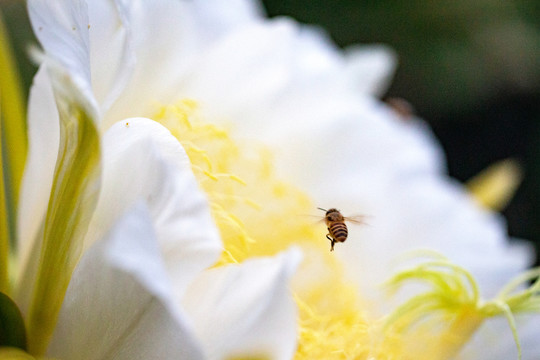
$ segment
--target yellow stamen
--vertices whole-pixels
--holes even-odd
[[[378,316],[369,313],[370,305],[362,302],[358,290],[346,281],[339,263],[329,249],[329,245],[324,236],[325,230],[300,215],[310,213],[315,207],[301,190],[278,179],[274,172],[272,155],[269,149],[255,144],[239,144],[223,129],[205,122],[199,114],[197,104],[191,100],[185,100],[173,106],[165,106],[158,111],[155,119],[164,125],[175,135],[185,148],[200,186],[207,194],[213,216],[223,239],[225,248],[218,265],[241,262],[250,257],[275,254],[295,244],[303,248],[305,258],[294,280],[293,288],[300,315],[299,343],[295,359],[415,359],[446,360],[457,354],[487,317],[501,315],[507,318],[514,334],[519,352],[519,344],[512,315],[513,311],[538,307],[538,284],[524,292],[508,295],[522,282],[535,278],[538,274],[527,274],[514,282],[495,300],[487,302],[481,300],[478,288],[473,278],[466,270],[447,261],[443,256],[432,251],[423,251],[419,254],[430,259],[418,266],[398,273],[388,284],[396,288],[411,280],[427,283],[432,289],[414,297],[398,308],[383,322],[371,319]]]
[[[335,256],[329,252],[329,245],[324,236],[325,229],[302,216],[315,209],[307,196],[298,189],[277,179],[273,169],[273,161],[270,150],[264,147],[251,144],[239,144],[230,137],[226,130],[204,122],[199,113],[195,102],[186,99],[175,106],[164,106],[157,113],[155,119],[167,127],[182,143],[191,161],[195,175],[209,199],[212,213],[221,233],[225,248],[219,264],[242,262],[249,257],[275,254],[294,244],[302,246],[307,255],[295,279],[294,291],[300,314],[299,345],[295,359],[366,359],[370,358],[391,359],[393,354],[398,354],[397,341],[393,343],[375,341],[376,337],[372,328],[373,323],[367,320],[357,290],[346,282]]]

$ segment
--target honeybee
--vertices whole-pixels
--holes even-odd
[[[322,208],[318,208],[318,209],[326,212],[324,219],[328,229],[328,233],[326,237],[331,243],[331,247],[330,251],[334,251],[334,246],[336,242],[345,242],[347,238],[348,234],[348,229],[345,223],[347,221],[353,223],[360,224],[364,223],[362,216],[348,217],[344,217],[338,209],[332,208],[327,210]]]

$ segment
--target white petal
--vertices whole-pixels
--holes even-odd
[[[335,104],[333,99],[302,108],[303,113],[313,114],[312,121],[305,120],[305,114],[292,114],[295,121],[287,130],[273,133],[277,163],[282,173],[311,195],[316,205],[324,208],[337,207],[346,215],[366,214],[368,226],[350,226],[348,242],[336,248],[336,254],[345,261],[348,274],[359,282],[363,295],[376,294],[378,285],[389,277],[396,268],[392,266],[398,254],[420,247],[427,247],[441,251],[454,261],[471,270],[480,282],[484,296],[491,296],[509,279],[528,265],[531,257],[526,247],[509,246],[504,236],[505,230],[501,219],[480,209],[460,186],[448,181],[444,176],[441,150],[429,133],[417,121],[402,121],[384,106],[372,101],[359,101],[328,112],[328,103]]]
[[[60,133],[58,112],[50,80],[46,69],[42,65],[34,78],[29,97],[28,120],[28,135],[29,147],[19,201],[18,228],[18,263],[21,268],[17,271],[22,274],[22,269],[28,262],[33,263],[29,258],[31,250],[39,229],[46,214],[58,152]]]
[[[405,252],[420,248],[428,248],[439,251],[451,260],[471,271],[479,283],[484,297],[490,298],[496,294],[504,284],[529,265],[532,256],[528,255],[529,248],[520,246],[511,246],[504,237],[504,229],[500,219],[478,208],[471,198],[460,187],[433,176],[426,176],[415,179],[403,179],[401,183],[390,184],[384,188],[375,188],[378,199],[372,201],[372,216],[368,221],[370,225],[360,229],[351,229],[347,246],[335,251],[345,263],[347,273],[361,285],[362,293],[368,296],[375,294],[374,289],[396,271],[396,259]],[[360,190],[350,190],[349,199],[339,198],[342,202],[348,201],[349,207],[356,203],[362,205]]]
[[[352,46],[347,48],[345,53],[347,62],[345,73],[346,73],[346,81],[350,83],[352,88],[361,93],[376,96],[381,96],[388,88],[397,64],[397,56],[394,51],[387,47],[382,45],[371,45],[369,46]]]
[[[28,10],[34,32],[42,45],[46,54],[51,60],[60,65],[72,78],[74,83],[95,108],[95,102],[91,88],[90,75],[89,40],[89,22],[86,2],[81,0],[29,0],[28,5]]]
[[[536,313],[537,314],[528,314],[518,315],[516,320],[517,322],[517,329],[522,349],[522,360],[532,360],[540,358],[540,343],[538,339],[540,332],[540,314]]]
[[[126,87],[120,96],[105,115],[103,128],[106,129],[116,122],[127,117],[140,116],[151,116],[155,109],[156,103],[170,103],[171,82],[177,81],[177,76],[185,70],[192,56],[204,42],[199,28],[194,19],[190,17],[189,2],[179,1],[157,0],[155,1],[122,1],[126,16],[123,22],[129,37],[130,45],[134,52],[136,61],[133,72]],[[109,41],[105,36],[94,40],[101,43]],[[92,48],[106,48],[106,45],[96,44]],[[100,18],[96,16],[95,21],[99,22]],[[189,33],[192,37],[185,35]]]
[[[49,348],[48,355],[56,358],[71,359],[202,359],[199,346],[188,330],[183,314],[174,304],[168,277],[162,261],[149,215],[144,206],[139,205],[119,220],[103,241],[96,244],[84,255],[74,273],[62,306],[56,330]]]
[[[90,60],[93,90],[97,99],[101,106],[101,112],[104,114],[121,93],[132,76],[136,60],[130,32],[128,6],[121,0],[112,1],[108,0],[93,0],[88,3],[90,26]]]
[[[280,143],[278,162],[286,166],[283,172],[293,176],[294,181],[310,193],[319,207],[338,207],[345,215],[366,214],[368,226],[360,227],[351,226],[347,242],[335,250],[344,261],[349,274],[360,284],[364,295],[375,294],[377,286],[389,277],[395,269],[392,265],[399,254],[416,248],[427,247],[440,251],[454,261],[471,270],[480,282],[484,296],[494,295],[503,284],[530,263],[529,248],[509,246],[504,236],[505,230],[501,219],[479,208],[460,186],[447,180],[442,172],[440,150],[428,134],[423,136],[422,129],[414,124],[394,118],[385,107],[366,107],[363,113],[359,111],[356,119],[350,115],[313,127],[299,127]],[[295,143],[291,140],[295,135],[304,141]]]
[[[488,319],[474,335],[470,342],[465,346],[460,355],[459,359],[468,360],[486,359],[493,360],[498,360],[517,359],[517,349],[510,328],[506,319],[501,317],[501,318]],[[540,332],[540,314],[521,314],[516,316],[517,331],[520,341],[522,349],[522,360],[536,360],[540,358],[540,343],[538,340]]]
[[[193,1],[193,16],[201,18],[201,24],[206,24],[207,31],[213,31],[216,35],[225,33],[238,26],[255,21],[263,21],[264,11],[263,4],[256,0],[208,0],[204,1]]]
[[[250,120],[242,122],[242,134],[264,135],[266,130],[278,127],[290,118],[275,118],[273,123],[268,117],[273,113],[277,101],[287,102],[289,92],[296,91],[298,86],[305,85],[309,91],[307,80],[316,81],[328,74],[327,70],[335,65],[336,55],[328,51],[315,33],[301,28],[293,22],[285,19],[269,23],[248,25],[230,34],[204,54],[193,71],[193,75],[183,84],[183,94],[196,99],[206,106],[210,116],[214,119],[241,122],[241,118]],[[329,87],[325,91],[332,92],[332,77],[324,77],[330,81],[324,83]],[[314,36],[320,41],[310,41]]]
[[[103,141],[103,181],[99,200],[86,242],[90,244],[101,237],[122,214],[141,198],[146,202],[150,211],[167,268],[176,280],[176,291],[179,297],[183,290],[193,277],[216,261],[223,248],[210,213],[206,198],[199,189],[186,154],[177,140],[162,126],[151,120],[139,118],[126,120],[113,125],[105,135]]]
[[[290,279],[300,260],[301,255],[298,250],[294,249],[273,258],[263,258],[249,260],[240,265],[230,265],[206,271],[190,286],[183,301],[186,310],[194,321],[195,330],[206,350],[208,359],[243,358],[253,358],[288,359],[292,357],[296,347],[297,325],[296,307],[288,287]]]
[[[358,99],[351,103],[339,103],[332,97],[325,101],[306,103],[298,115],[293,113],[295,120],[286,132],[274,132],[273,137],[276,150],[277,164],[283,175],[288,177],[311,195],[320,207],[333,207],[342,205],[332,203],[337,198],[347,198],[355,191],[373,197],[376,202],[379,194],[377,189],[401,178],[423,173],[432,173],[441,171],[441,159],[440,150],[433,144],[416,135],[418,128],[414,122],[408,123],[399,120],[385,107],[373,101]],[[356,212],[367,211],[359,200],[356,207],[340,209]],[[368,212],[369,215],[378,215]],[[302,138],[301,142],[296,140]]]
[[[229,7],[226,13],[221,12],[227,8],[224,1],[212,1],[214,2],[154,0],[154,1],[138,1],[122,2],[125,16],[123,23],[127,28],[130,43],[136,56],[136,62],[133,74],[123,94],[106,115],[103,128],[107,128],[120,119],[135,116],[151,116],[156,110],[155,105],[161,103],[170,103],[177,99],[177,94],[186,77],[192,73],[192,66],[201,52],[230,29],[255,20],[258,10],[254,5],[242,0],[236,0],[235,5],[239,5],[241,9]],[[94,40],[101,42],[110,41],[105,36]],[[95,45],[99,48],[107,48],[102,45]],[[95,21],[99,22],[100,18],[96,16]]]

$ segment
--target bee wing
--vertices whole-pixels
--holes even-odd
[[[299,216],[306,217],[313,219],[315,223],[323,223],[325,221],[325,217],[324,216],[316,215],[311,215],[303,214]]]
[[[344,216],[345,221],[354,224],[366,225],[368,223],[364,220],[368,217],[365,215],[353,215],[355,216],[345,217]]]

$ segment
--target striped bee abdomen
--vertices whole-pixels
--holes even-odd
[[[328,228],[331,235],[335,240],[339,242],[343,242],[347,239],[348,233],[347,227],[344,222],[334,222]]]

